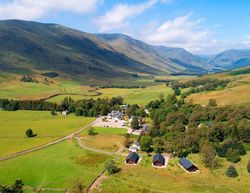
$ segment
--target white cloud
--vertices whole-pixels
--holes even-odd
[[[195,52],[199,52],[203,50],[207,45],[216,43],[212,40],[213,33],[202,25],[204,18],[199,18],[195,20],[191,20],[192,13],[179,17],[175,18],[176,19],[166,21],[153,29],[151,25],[150,27],[151,30],[145,30],[143,36],[146,41],[154,44],[158,44],[170,46],[175,47],[183,47],[191,51]]]
[[[228,40],[220,40],[216,38],[214,32],[210,29],[206,28],[203,24],[205,19],[204,18],[192,19],[193,14],[189,12],[189,14],[175,18],[176,19],[166,21],[160,24],[154,21],[149,22],[145,27],[139,34],[138,38],[140,38],[149,43],[157,45],[164,45],[170,47],[180,47],[184,48],[189,51],[196,54],[216,54],[227,49],[239,49],[250,48],[250,36],[246,37],[242,37],[242,39]],[[224,26],[218,25],[215,25],[210,28],[218,28]]]
[[[80,14],[86,13],[91,11],[95,9],[96,4],[98,0],[11,0],[13,1],[4,2],[0,2],[0,19],[24,19],[28,20],[37,19],[45,16],[49,14],[52,14],[60,12],[70,12]]]
[[[128,19],[129,19],[144,12],[147,9],[153,6],[159,0],[148,0],[147,2],[129,5],[130,4],[119,4],[115,5],[112,9],[108,11],[103,15],[95,19],[94,22],[99,28],[100,31],[102,32],[119,29],[124,28],[129,26],[129,22]]]

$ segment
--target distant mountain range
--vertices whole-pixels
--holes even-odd
[[[194,55],[182,48],[174,48],[150,45],[122,34],[92,34],[83,32],[55,24],[44,24],[35,22],[15,20],[0,21],[0,71],[22,74],[34,74],[44,72],[55,72],[75,78],[102,78],[129,77],[138,74],[158,75],[177,74],[203,74],[217,69],[226,70],[250,65],[250,50],[229,50],[212,57],[203,57]]]

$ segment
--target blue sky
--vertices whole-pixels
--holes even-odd
[[[214,54],[227,49],[241,49],[250,48],[250,0],[115,0],[36,0],[0,0],[0,19],[15,19],[32,20],[41,22],[61,24],[88,32],[97,33],[124,33],[151,44],[162,45],[174,47],[182,47],[196,54]]]

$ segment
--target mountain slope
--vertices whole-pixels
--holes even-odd
[[[198,74],[205,73],[210,69],[208,64],[204,63],[197,57],[193,55],[185,50],[181,48],[170,48],[162,46],[153,46],[132,38],[126,35],[120,34],[97,34],[96,36],[119,52],[120,52],[131,58],[140,62],[148,65],[152,67],[156,67],[167,73],[185,73],[189,74],[194,73]]]
[[[0,70],[5,71],[19,73],[32,73],[38,71],[56,71],[74,77],[78,76],[99,77],[110,77],[129,76],[130,73],[142,73],[155,74],[161,72],[157,69],[151,67],[129,58],[113,49],[113,48],[99,40],[94,35],[67,28],[63,26],[52,24],[43,24],[35,22],[31,22],[16,20],[10,20],[6,21],[0,21],[0,40],[1,44],[0,49]]]
[[[250,65],[250,50],[246,49],[244,50],[227,50],[215,56],[208,61],[210,64],[218,68],[227,69],[233,69],[238,68],[245,67]]]

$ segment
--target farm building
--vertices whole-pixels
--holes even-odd
[[[129,153],[129,154],[126,159],[126,163],[129,164],[137,164],[138,160],[139,162],[139,157],[137,153],[133,152]]]
[[[194,173],[198,171],[199,170],[197,166],[194,165],[191,161],[184,157],[182,157],[179,162],[180,166],[187,171],[191,173]]]
[[[165,165],[165,159],[162,155],[158,153],[159,154],[154,155],[153,160],[153,165],[156,166],[160,166],[160,167]]]

